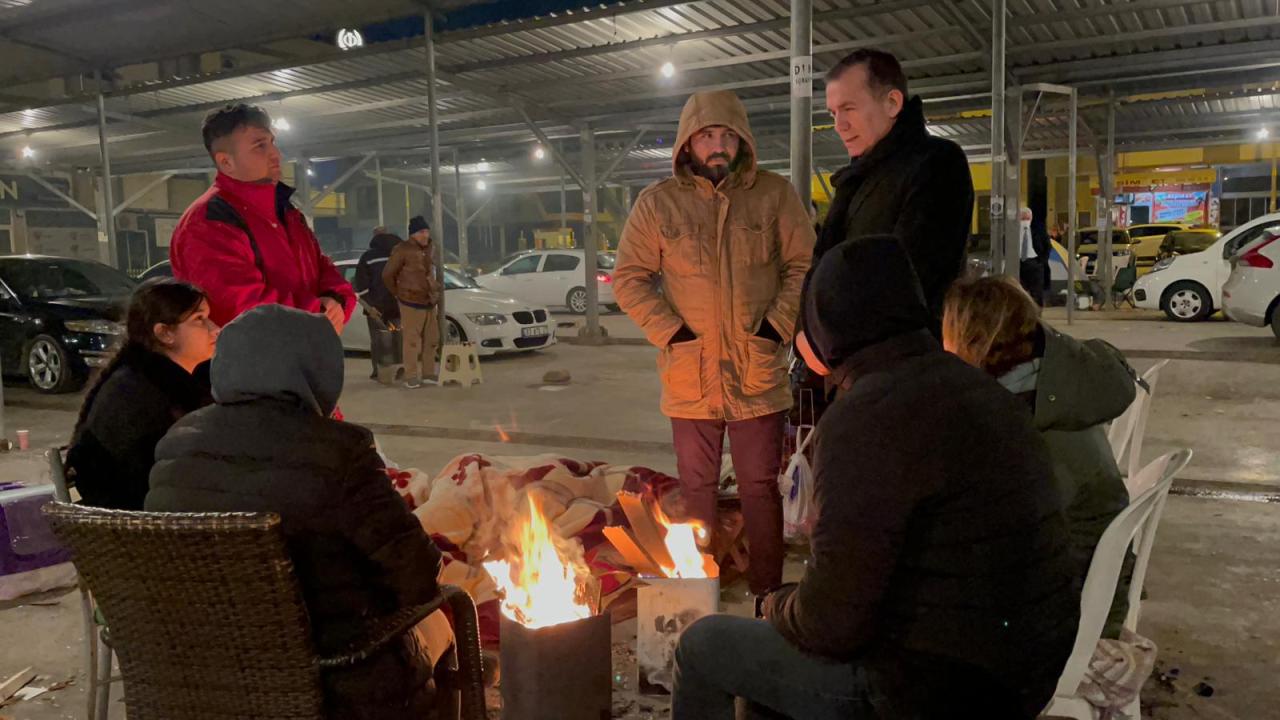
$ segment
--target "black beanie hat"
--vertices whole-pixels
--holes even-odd
[[[412,217],[409,222],[408,234],[412,235],[420,231],[428,230],[431,228],[422,215]]]
[[[846,240],[824,254],[810,278],[803,311],[806,336],[818,357],[832,370],[836,370],[858,351],[902,334],[928,329],[932,321],[910,258],[896,236],[876,235]]]

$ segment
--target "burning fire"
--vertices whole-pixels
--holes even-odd
[[[504,595],[502,610],[510,618],[529,628],[542,628],[587,618],[594,614],[588,602],[590,579],[590,572],[574,554],[572,544],[553,533],[541,509],[531,497],[528,504],[529,513],[518,518],[507,538],[514,543],[518,555],[507,559],[484,562],[484,566]]]
[[[713,559],[700,551],[699,542],[707,539],[707,531],[700,522],[673,523],[655,503],[653,510],[654,519],[665,532],[663,542],[673,562],[672,566],[659,565],[666,577],[677,578],[705,578],[718,576],[718,571]]]

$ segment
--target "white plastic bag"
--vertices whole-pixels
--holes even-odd
[[[784,528],[784,538],[789,542],[809,537],[814,519],[814,479],[813,472],[805,452],[815,433],[815,428],[811,425],[799,425],[796,430],[797,447],[786,467],[779,477],[779,486],[782,496]]]

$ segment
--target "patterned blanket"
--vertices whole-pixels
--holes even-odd
[[[525,498],[536,500],[553,527],[564,537],[580,539],[584,553],[582,558],[600,584],[602,606],[606,607],[633,585],[634,573],[602,535],[604,526],[627,524],[615,497],[620,490],[652,494],[671,517],[682,515],[676,478],[642,467],[623,467],[546,455],[531,457],[499,457],[471,454],[458,456],[434,477],[413,469],[388,469],[392,482],[444,554],[445,562],[439,582],[460,586],[472,595],[479,610],[482,640],[486,648],[497,648],[498,600],[496,586],[479,563],[501,553],[503,533]]]

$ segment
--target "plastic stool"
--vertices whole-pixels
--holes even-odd
[[[442,386],[450,382],[456,382],[464,387],[484,382],[480,367],[479,358],[474,345],[468,341],[460,344],[447,344],[443,346],[441,353],[439,384]]]

